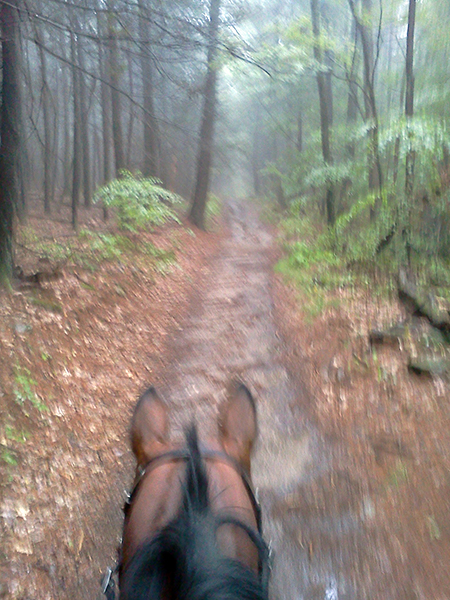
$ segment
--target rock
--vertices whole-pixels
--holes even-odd
[[[427,356],[419,356],[417,357],[410,357],[408,363],[408,369],[415,373],[420,374],[425,373],[431,375],[450,375],[450,358],[445,357]]]
[[[403,269],[399,274],[398,290],[400,299],[413,308],[415,312],[428,318],[432,325],[445,333],[448,338],[450,333],[450,307],[442,306],[437,297],[430,293],[420,289],[410,276],[409,277]]]
[[[17,334],[21,334],[20,335],[32,330],[31,326],[25,323],[19,321],[15,323],[14,328],[14,330]]]
[[[408,327],[406,323],[399,323],[392,326],[385,330],[373,330],[369,332],[369,340],[371,344],[380,343],[397,343],[401,340],[403,340],[408,330]]]

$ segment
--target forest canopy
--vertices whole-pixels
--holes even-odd
[[[307,216],[323,226],[329,248],[351,261],[376,260],[386,252],[402,265],[426,256],[445,265],[450,253],[448,197],[450,159],[448,129],[450,7],[439,0],[377,0],[222,1],[84,0],[69,2],[56,0],[1,2],[2,58],[0,179],[1,265],[9,277],[13,268],[13,229],[15,217],[24,218],[31,202],[40,202],[47,214],[63,203],[71,204],[73,226],[77,228],[77,206],[90,206],[96,189],[119,176],[122,169],[157,180],[166,190],[184,197],[190,204],[190,219],[201,228],[208,193],[271,198],[294,218]]]

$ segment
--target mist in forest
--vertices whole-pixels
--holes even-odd
[[[448,62],[448,7],[440,1],[418,2],[412,1],[335,0],[236,2],[217,0],[205,2],[100,1],[65,2],[50,0],[33,3],[33,11],[19,0],[4,5],[3,155],[15,158],[5,162],[4,178],[14,188],[2,199],[6,221],[11,219],[11,204],[20,215],[35,198],[44,203],[47,214],[64,202],[72,204],[73,222],[77,227],[77,205],[91,203],[96,189],[126,171],[155,179],[191,204],[190,214],[194,223],[202,227],[208,193],[271,196],[283,209],[298,203],[333,227],[340,216],[357,211],[370,212],[372,223],[377,222],[378,247],[405,230],[406,249],[426,238],[426,227],[434,231],[434,220],[443,218],[440,202],[449,162],[446,141]],[[433,239],[431,252],[439,252],[448,241],[446,227],[439,227],[439,240]]]

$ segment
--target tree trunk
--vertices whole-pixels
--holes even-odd
[[[400,150],[401,142],[399,134],[396,138],[394,146],[393,167],[393,184],[395,188],[398,178],[399,164],[400,154]],[[404,105],[405,89],[405,77],[402,77],[402,82],[400,92],[400,107],[401,113]]]
[[[409,0],[409,6],[407,36],[406,63],[406,70],[405,68],[406,77],[405,113],[407,124],[410,125],[414,112],[414,75],[413,70],[414,48],[415,15],[416,7],[416,0]],[[405,192],[405,208],[403,217],[404,221],[402,233],[406,248],[408,259],[408,263],[410,263],[410,239],[411,217],[413,198],[415,154],[411,144],[411,139],[409,139],[409,148],[406,157]],[[409,138],[411,138],[411,132],[409,127],[408,132]]]
[[[111,90],[109,84],[109,72],[107,66],[105,69],[105,54],[102,40],[100,38],[99,45],[99,71],[101,78],[100,88],[101,96],[102,131],[103,151],[103,171],[100,180],[102,184],[106,184],[113,178],[112,157],[112,149],[111,142],[112,135],[111,112]],[[101,20],[101,12],[97,13],[97,25],[100,37],[102,38],[105,30]],[[108,219],[108,208],[103,204],[103,217],[105,221]]]
[[[75,35],[71,32],[71,52],[72,66],[73,88],[73,108],[74,112],[73,131],[73,169],[72,192],[72,225],[75,230],[78,228],[78,209],[81,189],[82,167],[81,121],[82,117],[80,102],[80,74],[77,65],[77,56]]]
[[[63,110],[63,126],[64,130],[63,137],[63,148],[62,171],[62,176],[63,178],[61,190],[60,203],[58,209],[63,205],[66,197],[69,198],[71,195],[71,190],[73,181],[71,181],[71,176],[73,169],[73,165],[71,143],[70,127],[69,110]],[[70,92],[70,79],[68,76],[65,81],[65,85],[62,90],[62,98],[63,106],[67,107],[70,106],[71,101]],[[73,86],[73,75],[72,77],[72,88]]]
[[[10,2],[2,4],[0,10],[0,18],[2,41],[2,85],[0,134],[1,138],[0,155],[0,284],[8,285],[13,273],[13,234],[14,210],[19,198],[19,173],[21,121],[20,53],[18,0],[11,0]]]
[[[83,194],[84,204],[87,208],[91,206],[92,192],[92,182],[91,171],[90,150],[89,127],[89,109],[87,97],[87,83],[86,81],[84,51],[82,44],[81,39],[77,39],[78,63],[81,69],[79,73],[79,97],[81,119],[80,124],[81,128],[80,132],[82,149]]]
[[[128,166],[132,163],[132,144],[134,136],[134,132],[135,112],[133,103],[129,101],[129,116],[127,125],[126,136],[126,146],[125,161]],[[133,61],[131,53],[127,53],[128,67],[127,69],[128,73],[128,93],[133,99],[134,95]]]
[[[110,26],[109,37],[109,63],[110,71],[111,93],[112,119],[112,129],[116,177],[121,169],[126,168],[123,149],[123,139],[121,117],[120,86],[120,80],[117,41],[115,33]]]
[[[372,4],[372,0],[363,0],[363,13],[361,18],[357,15],[354,0],[348,0],[349,4],[361,41],[363,54],[364,72],[364,84],[365,118],[370,126],[369,132],[368,153],[368,172],[369,190],[375,193],[377,197],[374,209],[371,210],[371,218],[374,218],[378,210],[382,184],[382,173],[379,146],[379,127],[374,85],[375,77],[374,52],[373,38],[371,30]]]
[[[212,154],[212,148],[215,118],[216,114],[216,97],[217,67],[214,63],[216,55],[216,48],[219,26],[220,0],[211,0],[210,5],[208,37],[207,70],[201,128],[200,135],[196,182],[189,219],[195,225],[201,229],[205,229],[204,218],[210,177]]]
[[[333,164],[330,136],[330,107],[327,101],[327,88],[326,79],[324,73],[318,69],[316,76],[318,88],[320,111],[322,153],[325,164],[329,166]],[[311,13],[314,42],[314,57],[319,67],[322,63],[322,52],[320,46],[320,20],[318,6],[318,0],[311,0]],[[335,202],[333,185],[329,184],[326,195],[325,205],[327,221],[328,225],[333,226],[335,222]]]
[[[356,39],[357,37],[355,20],[352,18],[351,35],[355,42],[355,47],[351,71],[349,75],[348,82],[349,88],[348,93],[347,108],[346,121],[353,135],[353,133],[357,118],[358,110],[358,88],[354,80],[354,73],[359,62],[358,59],[358,53]],[[355,156],[355,143],[354,139],[350,139],[346,144],[346,148],[348,156],[353,159]]]
[[[41,64],[42,92],[42,102],[44,126],[44,144],[43,148],[44,176],[44,212],[49,215],[51,211],[51,206],[53,199],[53,164],[52,155],[53,151],[52,134],[50,124],[50,92],[47,81],[47,71],[46,56],[42,46],[38,45]]]
[[[405,115],[408,123],[412,119],[414,112],[414,78],[413,69],[414,47],[415,14],[416,6],[416,0],[409,0],[409,10],[407,36],[406,65],[406,83],[405,106]],[[406,180],[405,189],[407,201],[412,198],[414,179],[414,152],[410,149],[406,158]]]
[[[144,121],[143,122],[144,148],[143,175],[148,176],[159,177],[158,158],[158,130],[155,115],[153,85],[153,75],[150,54],[150,28],[148,19],[145,18],[145,4],[144,0],[139,0],[140,18],[141,58],[140,56],[142,76],[143,102]]]

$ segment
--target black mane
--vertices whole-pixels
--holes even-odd
[[[217,528],[223,520],[216,519],[209,509],[208,498],[208,483],[206,471],[199,449],[196,430],[192,426],[186,433],[187,448],[189,455],[183,494],[183,501],[179,516],[165,527],[160,533],[142,547],[133,557],[121,578],[120,600],[159,600],[164,592],[164,598],[174,600],[268,600],[267,592],[264,588],[258,575],[239,562],[226,557],[220,551],[216,542],[216,534]],[[266,547],[258,534],[252,534],[252,538],[260,551]]]

